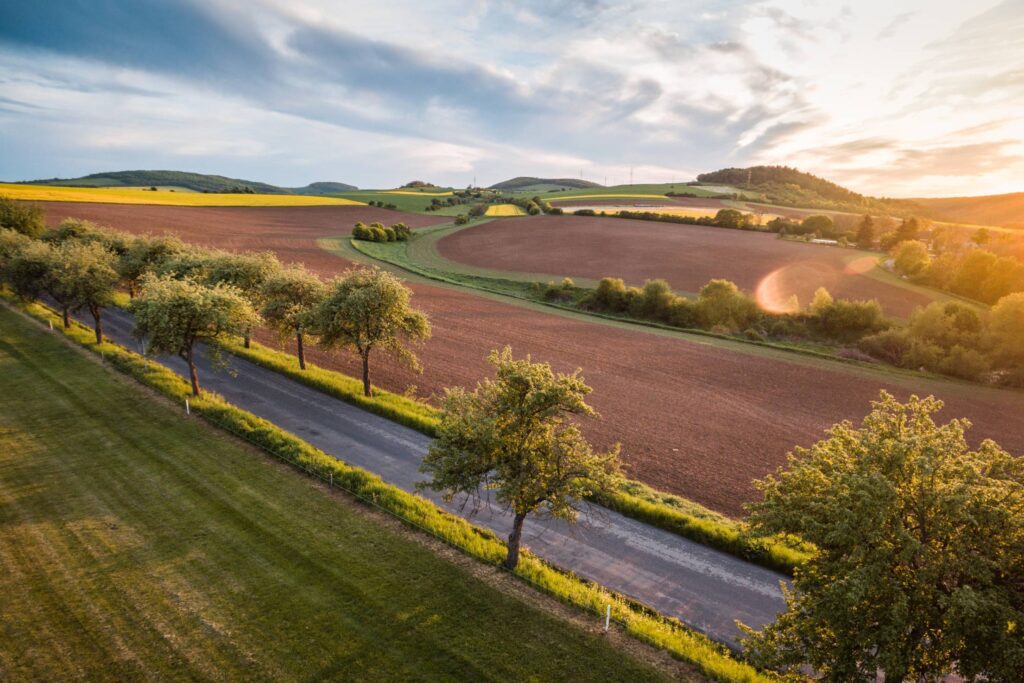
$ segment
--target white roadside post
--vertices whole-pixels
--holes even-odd
[[[608,604],[606,610],[606,615],[604,629],[606,633],[609,629],[610,621],[611,606],[612,605]]]
[[[52,320],[49,320],[49,330],[52,332],[54,329],[53,325]]]
[[[186,411],[187,415],[190,415],[190,410],[189,399],[187,398],[185,399],[185,403]]]

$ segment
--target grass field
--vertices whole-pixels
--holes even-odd
[[[518,206],[514,204],[498,204],[496,205],[492,205],[487,208],[485,215],[489,217],[500,217],[521,216],[526,215],[526,212]]]
[[[404,532],[377,521],[359,506],[336,499],[298,475],[205,425],[147,397],[141,390],[6,308],[0,308],[0,575],[3,619],[0,624],[0,680],[255,679],[566,679],[651,680],[659,675],[612,646],[473,577],[466,569],[442,559]]]
[[[408,191],[356,190],[349,192],[341,193],[335,196],[353,201],[365,203],[374,202],[381,202],[395,205],[398,210],[410,212],[423,212],[431,204],[431,200],[443,197],[452,194],[443,195],[431,194],[427,192]],[[464,212],[466,207],[460,207]]]
[[[618,197],[639,198],[646,198],[663,197],[669,192],[702,196],[715,196],[724,192],[738,192],[742,194],[740,190],[718,186],[707,188],[699,186],[690,186],[683,183],[663,183],[659,184],[643,184],[619,185],[597,188],[583,188],[570,190],[549,192],[541,195],[545,199],[551,200],[576,198],[614,198]]]
[[[152,191],[129,188],[99,188],[29,185],[0,183],[0,194],[19,200],[35,201],[105,203],[151,205],[194,206],[241,206],[260,207],[283,206],[288,207],[334,205],[351,205],[363,203],[357,200],[341,198],[303,195],[249,194],[210,194],[187,191]]]

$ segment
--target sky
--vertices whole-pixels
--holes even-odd
[[[716,168],[762,164],[791,165],[876,196],[958,196],[1024,191],[1024,3],[1019,0],[761,0],[525,0],[518,2],[467,0],[331,2],[327,0],[79,0],[16,2],[0,1],[0,179],[26,180],[130,169],[182,169],[297,187],[313,181],[340,181],[364,187],[392,187],[416,179],[457,186],[491,184],[513,176],[579,177],[607,184],[684,181]]]

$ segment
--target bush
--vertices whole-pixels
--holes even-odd
[[[385,240],[389,242],[393,242],[397,240],[396,234],[393,228],[389,227],[382,228],[385,236]]]
[[[813,215],[804,219],[800,226],[800,233],[808,235],[813,234],[819,235],[823,237],[830,237],[835,235],[835,226],[832,218],[826,215]]]
[[[585,302],[600,310],[606,310],[614,312],[620,312],[626,309],[626,287],[624,281],[620,278],[613,278],[607,277],[601,279],[597,287],[587,298]]]
[[[591,209],[581,209],[579,210],[575,210],[573,213],[578,216],[596,216],[595,210]]]
[[[881,330],[888,326],[883,316],[881,307],[876,300],[864,301],[836,300],[827,306],[823,306],[815,312],[813,319],[819,333],[828,338],[840,341],[852,341]]]
[[[33,238],[39,237],[45,230],[44,211],[37,205],[20,203],[8,197],[0,195],[0,229],[6,228]]]
[[[454,218],[453,223],[456,225],[463,225],[468,224],[469,220],[467,216],[463,214],[459,214]]]
[[[941,362],[938,369],[944,374],[972,381],[977,381],[990,371],[991,366],[987,358],[973,348],[966,348],[960,345],[955,345]]]
[[[721,279],[713,279],[700,290],[697,302],[697,317],[703,327],[713,329],[717,327],[733,332],[750,327],[760,316],[760,311],[756,303],[740,291],[734,283]]]
[[[925,273],[930,263],[930,257],[927,245],[920,241],[905,241],[900,243],[893,249],[894,267],[897,273],[912,278],[917,277]]]
[[[875,358],[896,366],[902,366],[904,358],[910,349],[911,343],[905,332],[900,330],[890,329],[862,338],[857,346],[860,350]]]
[[[660,279],[646,281],[638,302],[640,316],[667,322],[669,309],[677,297],[672,291],[667,281]]]

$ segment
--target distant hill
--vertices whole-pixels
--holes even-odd
[[[302,188],[285,188],[265,183],[221,176],[178,171],[154,170],[134,170],[98,173],[70,179],[53,178],[29,181],[25,184],[39,184],[78,187],[178,187],[198,192],[222,193],[249,192],[264,194],[309,194],[316,195],[355,190],[355,186],[342,183],[326,182],[312,183]]]
[[[785,166],[755,166],[747,168],[728,168],[698,175],[697,179],[700,183],[728,185],[763,194],[769,202],[784,205],[847,211],[891,211],[900,209],[886,200],[865,196],[822,178]]]
[[[358,188],[352,185],[338,182],[321,181],[312,183],[304,187],[296,188],[288,188],[289,191],[295,194],[310,195],[324,195],[335,194],[357,190]]]
[[[921,198],[910,200],[914,205],[923,207],[923,214],[929,217],[946,221],[982,225],[993,225],[1011,228],[1024,229],[1024,192],[997,195],[968,197],[936,198]]]
[[[489,189],[508,191],[514,191],[528,189],[539,189],[543,186],[547,186],[567,188],[586,188],[603,187],[598,183],[580,179],[524,177],[517,177],[491,185]]]

